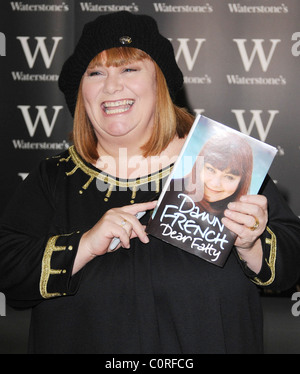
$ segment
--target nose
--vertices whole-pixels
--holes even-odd
[[[216,174],[210,178],[209,181],[210,186],[214,188],[220,188],[222,183],[221,182],[221,177],[218,175]]]
[[[111,72],[106,76],[103,89],[105,93],[109,94],[113,94],[117,92],[122,90],[123,88],[122,78],[117,74]]]

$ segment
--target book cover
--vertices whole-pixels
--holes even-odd
[[[236,235],[223,225],[221,219],[229,202],[238,200],[240,196],[247,194],[257,194],[277,152],[276,148],[199,114],[195,120],[182,149],[164,186],[146,229],[148,233],[190,253],[219,266],[223,266],[235,242]]]

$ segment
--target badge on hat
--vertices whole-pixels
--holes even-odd
[[[123,36],[119,38],[120,43],[124,45],[128,45],[132,43],[132,40],[130,36]]]

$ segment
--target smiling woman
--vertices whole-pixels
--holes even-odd
[[[199,158],[204,158],[204,164],[202,170],[199,165],[195,163],[191,172],[187,178],[186,189],[186,194],[194,194],[198,206],[207,211],[222,217],[229,201],[238,201],[244,195],[248,194],[250,189],[253,164],[253,156],[251,146],[239,135],[229,134],[225,131],[212,136],[204,145],[199,153]],[[193,181],[197,180],[197,175],[201,176],[198,180],[202,182],[191,188]]]
[[[175,105],[175,98],[183,83],[183,76],[177,64],[171,42],[160,34],[155,20],[149,16],[122,12],[102,15],[86,24],[74,52],[63,65],[58,84],[64,94],[70,113],[74,116],[73,145],[63,152],[40,163],[19,188],[0,221],[0,291],[5,293],[8,305],[19,308],[33,307],[30,328],[29,353],[161,354],[222,353],[262,353],[262,318],[259,295],[253,280],[262,286],[288,287],[299,278],[300,260],[299,256],[300,222],[291,212],[268,176],[259,196],[240,196],[245,190],[237,188],[237,199],[232,209],[227,205],[226,226],[238,236],[234,248],[222,269],[155,237],[148,237],[145,228],[160,192],[173,167],[173,162],[179,155],[194,119],[186,110]],[[237,175],[241,182],[246,174],[233,161],[240,159],[240,154],[222,164],[220,160],[208,159],[208,163],[215,169],[227,172],[232,179]],[[192,214],[186,225],[188,231],[193,227]],[[216,186],[206,184],[216,192]],[[260,224],[254,226],[255,216]]]
[[[98,147],[98,153],[102,155],[108,144],[117,140],[119,146],[127,147],[133,139],[138,149],[150,138],[153,126],[156,100],[156,84],[154,63],[149,58],[126,63],[120,66],[106,66],[106,50],[99,55],[103,55],[104,62],[100,65],[98,64],[93,68],[88,67],[86,72],[83,77],[82,87],[82,91],[84,106],[97,138]]]
[[[179,138],[183,138],[188,132],[194,118],[185,110],[174,105],[170,96],[168,86],[165,77],[157,63],[146,53],[140,49],[125,47],[109,48],[103,52],[96,55],[89,64],[87,70],[80,83],[74,117],[73,136],[74,143],[79,154],[88,162],[95,163],[99,156],[97,148],[98,140],[92,126],[91,121],[86,111],[82,91],[83,82],[86,75],[97,74],[92,80],[98,82],[105,79],[100,71],[101,69],[116,68],[120,68],[120,75],[125,72],[130,75],[128,67],[130,67],[130,71],[140,68],[147,62],[146,67],[151,63],[154,64],[156,85],[155,90],[155,107],[153,110],[154,119],[153,130],[147,140],[143,135],[139,140],[145,141],[140,146],[144,157],[158,155],[162,152],[177,134]],[[116,105],[114,101],[109,101],[101,105],[105,106],[109,106],[115,109],[114,105]],[[126,99],[131,105],[136,101]]]

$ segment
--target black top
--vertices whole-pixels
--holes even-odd
[[[257,284],[270,287],[289,287],[298,280],[300,265],[298,245],[300,237],[300,224],[279,195],[272,181],[268,177],[262,190],[269,200],[269,220],[268,227],[262,238],[265,260],[261,272],[255,277],[233,250],[223,269],[211,264],[195,256],[152,237],[147,245],[136,239],[131,240],[131,249],[121,249],[95,258],[71,278],[72,267],[81,235],[95,224],[106,211],[113,207],[151,200],[160,192],[162,180],[169,174],[169,168],[136,180],[115,179],[84,162],[72,148],[58,156],[44,161],[25,180],[18,189],[0,222],[0,290],[4,292],[10,305],[22,308],[32,306],[29,351],[35,353],[238,353],[262,352],[262,315]],[[148,214],[141,219],[146,224],[149,218]]]

